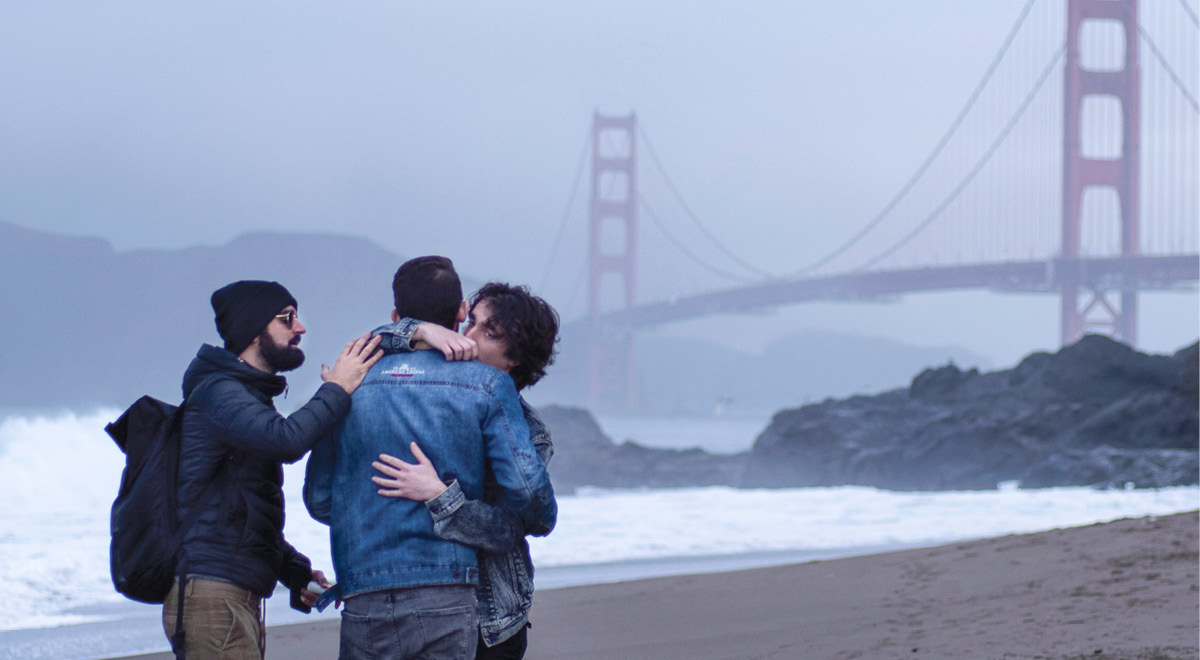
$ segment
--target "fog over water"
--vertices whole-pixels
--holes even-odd
[[[225,1],[186,6],[131,0],[99,4],[73,0],[51,3],[0,2],[0,121],[0,220],[73,235],[103,237],[120,250],[222,244],[247,231],[324,232],[366,237],[401,255],[447,253],[470,277],[530,283],[571,319],[584,312],[587,176],[582,156],[594,112],[639,116],[642,192],[638,297],[644,301],[732,285],[693,264],[654,227],[660,223],[689,250],[724,269],[738,270],[698,230],[676,197],[725,249],[765,273],[786,274],[827,254],[864,226],[904,184],[946,131],[1026,6],[1026,0],[826,3],[762,2],[531,2],[453,6],[387,3],[255,5]],[[913,295],[882,302],[810,304],[752,317],[721,317],[656,329],[661,336],[703,337],[754,350],[796,329],[847,331],[920,345],[960,345],[999,366],[1058,344],[1056,296],[960,292]],[[1058,144],[1060,79],[1054,77],[1029,111],[1034,132],[1014,132],[1013,158],[1002,162],[977,210],[1026,194],[1052,243],[1057,235],[1057,157],[1052,148],[1042,160],[1026,142]],[[978,110],[993,122],[1004,120],[1063,35],[1063,3],[1035,2]],[[1142,296],[1141,344],[1148,350],[1168,353],[1196,339],[1200,308],[1192,291]],[[1143,24],[1196,97],[1196,38],[1182,6],[1142,2]],[[906,232],[966,170],[997,127],[964,123],[962,157],[936,173],[938,191],[918,192],[891,232]],[[1144,145],[1194,141],[1192,111],[1146,105],[1145,120],[1166,126],[1144,137]],[[1176,191],[1147,168],[1145,200],[1166,195],[1195,210],[1194,191]],[[1034,173],[1047,188],[1004,179],[1008,171]],[[1146,81],[1163,75],[1145,51]],[[1195,171],[1195,151],[1181,154],[1183,172]],[[1195,232],[1178,238],[1195,251]]]

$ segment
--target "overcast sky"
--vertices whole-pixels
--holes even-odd
[[[571,317],[583,306],[576,285],[583,257],[586,183],[568,207],[593,111],[620,115],[633,110],[680,192],[710,231],[731,251],[773,273],[786,273],[828,252],[857,231],[901,187],[946,130],[1003,41],[1026,0],[807,2],[495,2],[463,3],[361,2],[0,2],[0,218],[27,227],[106,238],[119,250],[221,244],[248,230],[292,231],[366,236],[403,255],[446,253],[470,276],[530,283]],[[1034,349],[1054,348],[1058,337],[1057,298],[978,293],[912,296],[890,305],[811,305],[744,320],[745,336],[725,339],[757,345],[796,328],[837,328],[919,344],[956,344],[991,357],[998,367]],[[1197,338],[1197,296],[1193,293],[1145,296],[1141,327],[1145,347],[1166,352]],[[1042,2],[1030,21],[1061,20],[1062,2]],[[661,183],[644,187],[657,209],[672,207]],[[713,333],[710,327],[694,323],[661,330],[694,336]],[[645,267],[649,276],[689,278],[684,269]],[[1195,62],[1181,65],[1195,94]],[[564,213],[568,226],[550,262]],[[642,176],[658,176],[643,153]],[[671,263],[681,257],[664,251],[658,261]]]

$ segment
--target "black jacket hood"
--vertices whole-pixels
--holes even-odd
[[[233,378],[243,383],[248,387],[263,394],[269,399],[279,395],[287,388],[287,382],[285,377],[264,372],[250,365],[226,349],[204,343],[185,372],[182,385],[184,398],[189,397],[196,387],[207,378],[216,375]]]

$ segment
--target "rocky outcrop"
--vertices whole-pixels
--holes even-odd
[[[1091,335],[1055,354],[1035,353],[1012,369],[983,374],[949,365],[924,371],[914,378],[910,387],[874,396],[835,400],[780,412],[755,443],[741,484],[747,486],[815,486],[854,484],[899,490],[985,489],[1010,480],[1027,487],[1084,485],[1153,487],[1198,483],[1198,454],[1197,345],[1170,356],[1144,355],[1105,337]]]
[[[920,372],[908,388],[823,402],[777,413],[749,453],[717,456],[698,450],[652,449],[628,442],[618,446],[605,436],[587,410],[550,406],[540,410],[555,439],[556,453],[550,470],[559,493],[586,485],[606,487],[666,487],[716,485],[779,487],[862,485],[895,490],[993,489],[1001,482],[1019,482],[1023,487],[1094,486],[1162,487],[1200,482],[1198,371],[1200,352],[1196,344],[1172,356],[1146,355],[1102,336],[1090,336],[1056,353],[1033,353],[1013,369],[984,373],[948,365]]]
[[[550,431],[556,449],[549,467],[556,493],[563,494],[573,492],[581,486],[620,488],[660,488],[715,485],[737,485],[744,468],[747,455],[714,455],[698,449],[661,449],[645,447],[632,442],[616,444],[604,434],[591,414],[583,409],[558,406],[546,406],[538,410]]]

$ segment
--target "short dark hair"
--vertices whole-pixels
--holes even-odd
[[[526,286],[512,286],[506,283],[489,282],[472,295],[471,311],[481,302],[486,302],[491,313],[489,326],[503,335],[507,344],[506,357],[516,364],[509,371],[518,390],[533,385],[545,375],[546,368],[553,363],[558,339],[559,317],[556,311],[542,298],[532,295]]]
[[[458,311],[463,299],[461,282],[451,260],[441,256],[425,256],[412,259],[401,265],[394,275],[392,288],[395,308],[400,316],[434,323],[450,329],[456,329]]]

